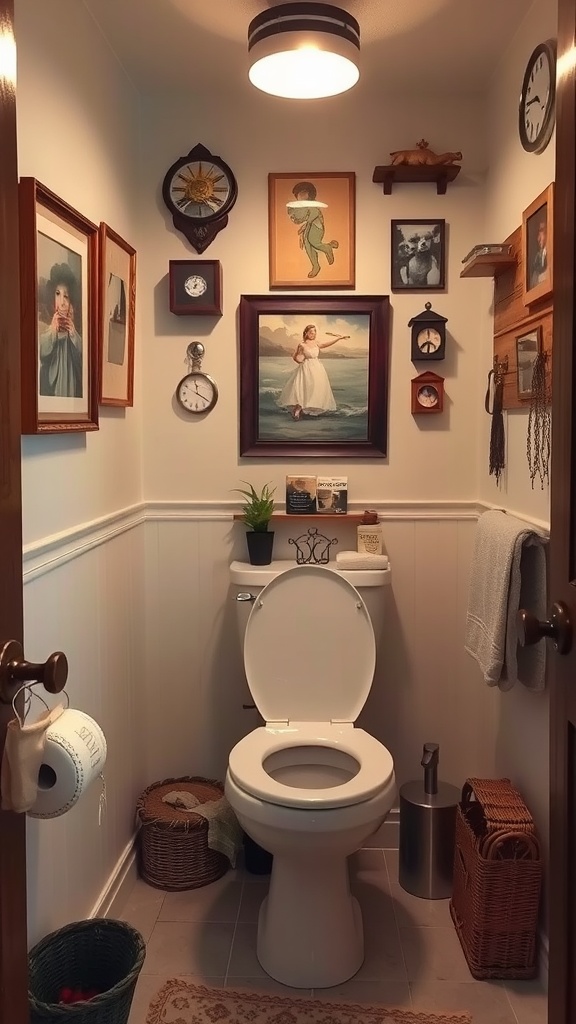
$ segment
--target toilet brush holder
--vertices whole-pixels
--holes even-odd
[[[413,895],[427,899],[441,899],[451,897],[452,891],[456,814],[461,792],[454,786],[438,781],[439,745],[434,743],[426,743],[421,763],[424,768],[424,780],[408,782],[400,788],[400,819],[399,882],[403,889]]]

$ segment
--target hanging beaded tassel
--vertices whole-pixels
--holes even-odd
[[[541,481],[541,490],[549,481],[549,465],[551,449],[551,398],[549,376],[546,372],[546,353],[541,352],[537,355],[534,365],[531,387],[531,395],[527,434],[527,458],[532,486],[533,489],[537,475]]]
[[[499,485],[505,465],[505,440],[503,414],[503,374],[492,369],[488,375],[488,386],[485,399],[485,409],[492,418],[489,453],[489,475],[494,475]],[[493,379],[493,397],[492,410],[490,410],[490,392]]]

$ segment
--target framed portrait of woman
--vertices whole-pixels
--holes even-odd
[[[387,296],[306,297],[265,295],[253,296],[243,295],[240,302],[240,455],[282,457],[385,457],[387,453],[388,353],[389,337],[389,300]]]
[[[22,178],[19,187],[21,338],[22,360],[22,432],[26,434],[80,432],[98,429],[98,227],[33,178]]]

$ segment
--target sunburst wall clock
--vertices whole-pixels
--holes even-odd
[[[237,200],[237,182],[229,166],[218,156],[213,155],[205,146],[198,144],[186,155],[177,159],[168,170],[163,181],[162,192],[164,202],[172,215],[174,227],[184,234],[197,253],[202,254],[228,222],[228,215]]]

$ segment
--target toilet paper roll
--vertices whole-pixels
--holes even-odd
[[[62,815],[74,806],[93,781],[101,774],[105,764],[107,747],[104,735],[99,725],[86,714],[78,710],[69,708],[65,710],[53,725],[46,731],[46,743],[38,779],[38,796],[28,815],[37,818],[52,818]]]

